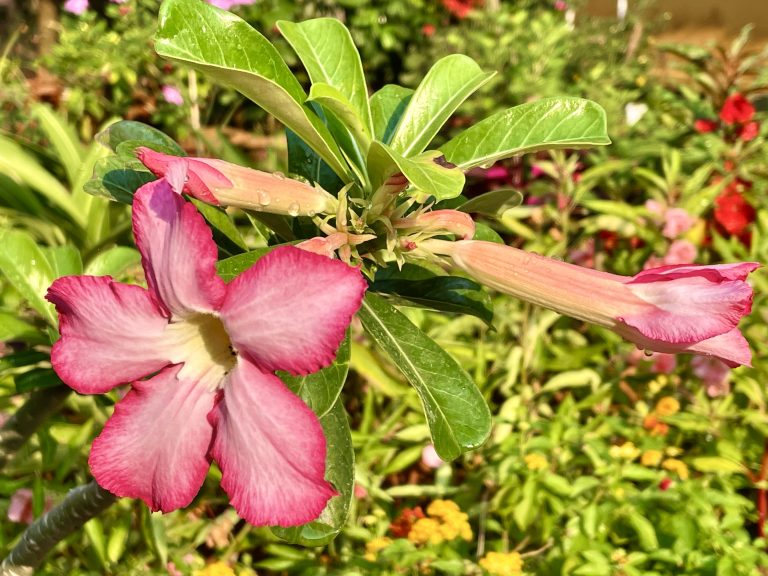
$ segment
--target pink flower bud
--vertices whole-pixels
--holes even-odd
[[[470,239],[474,236],[475,228],[474,222],[468,214],[455,210],[444,209],[426,212],[393,221],[394,227],[398,229],[404,229],[435,234],[452,234],[459,238],[466,239]]]

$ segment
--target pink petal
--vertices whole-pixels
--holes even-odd
[[[224,388],[223,397],[212,413],[215,432],[211,453],[223,472],[222,485],[239,515],[251,524],[290,526],[304,524],[318,517],[335,491],[324,478],[325,471],[326,443],[320,423],[315,414],[274,375],[265,373],[245,359],[240,357],[237,367],[232,371]]]
[[[703,277],[713,282],[717,282],[725,280],[745,280],[748,274],[762,265],[755,262],[739,262],[735,263],[714,265],[668,265],[642,271],[633,277],[629,282],[633,284],[656,281],[665,279],[669,280],[674,279],[695,276]]]
[[[194,159],[169,155],[155,151],[146,147],[140,147],[136,149],[137,158],[153,173],[160,178],[164,177],[169,169],[175,164],[181,162],[187,165],[187,179],[184,185],[185,191],[191,195],[207,203],[217,205],[218,201],[211,191],[207,183],[224,187],[232,187],[233,183],[217,170],[204,164],[194,163],[194,167],[190,166],[190,161],[194,162]],[[181,189],[176,191],[181,193]]]
[[[707,339],[727,332],[736,327],[741,317],[750,312],[752,299],[752,288],[744,281],[711,281],[702,275],[685,275],[659,274],[656,281],[631,282],[627,284],[634,295],[653,306],[641,311],[623,316],[619,319],[635,328],[648,338],[674,343],[691,343]],[[711,275],[715,271],[709,270],[704,274]]]
[[[227,294],[220,310],[221,318],[236,350],[246,353],[264,371],[285,370],[297,374],[311,373],[331,363],[353,315],[360,306],[366,285],[360,272],[340,261],[334,260],[290,246],[276,248],[227,285]]]
[[[189,505],[199,490],[209,469],[208,450],[214,433],[208,417],[214,404],[215,392],[191,380],[177,380],[181,365],[164,370],[150,380],[134,382],[130,391],[115,407],[114,413],[93,443],[89,459],[90,468],[98,484],[118,496],[143,499],[153,511],[167,512]]]
[[[116,283],[110,277],[70,276],[57,279],[49,288],[46,298],[54,304],[59,314],[61,337],[52,348],[52,365],[63,381],[77,391],[84,394],[103,393],[117,385],[141,378],[166,366],[170,362],[163,346],[165,341],[164,334],[168,321],[147,290],[137,286]]]
[[[736,327],[728,332],[691,345],[686,347],[684,351],[714,357],[719,359],[727,365],[732,368],[742,365],[747,366],[751,366],[751,353],[748,342]]]
[[[164,178],[142,186],[135,195],[133,205],[133,227],[137,246],[140,251],[149,289],[172,315],[182,317],[192,312],[210,312],[218,308],[225,294],[225,284],[215,273],[217,250],[210,230],[194,206],[173,192],[171,185]]]

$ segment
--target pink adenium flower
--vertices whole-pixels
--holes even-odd
[[[230,206],[291,216],[311,216],[324,213],[336,213],[337,199],[323,190],[300,181],[244,167],[218,159],[170,156],[141,146],[136,152],[140,161],[158,177],[165,177],[171,170],[185,174],[184,181],[178,183],[177,188],[182,187],[184,192],[202,201],[215,205]]]
[[[66,11],[76,15],[81,15],[88,10],[89,6],[89,0],[67,0],[62,8]]]
[[[751,356],[748,344],[737,327],[739,320],[751,311],[752,289],[745,281],[747,275],[758,267],[757,263],[743,263],[699,266],[691,265],[666,266],[645,270],[631,278],[585,268],[492,242],[427,240],[422,247],[433,252],[450,256],[456,266],[482,283],[510,295],[579,319],[609,328],[646,350],[670,353],[690,353],[714,356],[733,366],[750,364]]]
[[[366,285],[359,271],[343,263],[291,247],[277,247],[227,285],[215,272],[217,249],[210,230],[193,205],[174,192],[169,182],[163,178],[139,188],[133,202],[133,227],[149,289],[114,282],[110,277],[72,276],[57,279],[46,294],[59,313],[61,338],[52,349],[52,364],[63,381],[81,394],[102,394],[122,383],[132,385],[93,444],[88,463],[98,484],[121,497],[142,498],[152,510],[171,511],[188,505],[194,499],[213,459],[222,470],[222,486],[240,516],[254,525],[298,525],[316,518],[336,491],[324,478],[326,445],[318,417],[273,374],[277,369],[305,375],[330,364],[363,295]]]
[[[226,10],[230,10],[232,7],[240,5],[250,5],[254,4],[257,0],[207,0],[210,4],[219,8]]]

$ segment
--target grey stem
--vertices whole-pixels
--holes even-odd
[[[70,388],[62,385],[60,386],[36,390],[27,401],[14,415],[10,417],[0,429],[0,470],[2,470],[8,461],[46,419],[59,410],[71,392]]]
[[[80,528],[89,520],[102,512],[115,502],[116,497],[93,482],[71,490],[63,501],[28,527],[15,547],[0,565],[0,576],[31,576],[37,566],[41,564],[48,552],[59,542]]]

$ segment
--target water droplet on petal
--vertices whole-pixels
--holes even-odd
[[[652,357],[654,354],[654,352],[646,349],[643,352],[646,357]]]
[[[260,205],[264,206],[268,206],[271,202],[271,198],[267,192],[260,189],[257,193],[257,198]]]
[[[300,207],[298,203],[294,202],[289,205],[288,210],[288,214],[294,217],[298,216],[300,211]]]

